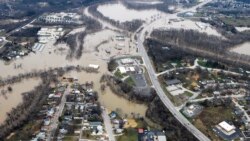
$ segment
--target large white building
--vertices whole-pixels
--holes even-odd
[[[223,121],[219,123],[216,127],[221,130],[224,134],[229,135],[231,135],[235,133],[236,132],[235,129],[236,129],[235,126],[229,124],[225,121]]]
[[[134,62],[134,60],[130,58],[123,58],[125,59],[121,59],[121,62],[123,65],[128,64],[133,64]]]
[[[82,23],[80,21],[81,16],[79,14],[75,13],[68,13],[62,12],[60,13],[53,13],[42,15],[43,16],[39,17],[39,20],[47,23],[58,23],[69,24],[73,23],[78,24]]]
[[[122,73],[120,74],[126,74],[128,72],[135,72],[135,68],[131,66],[130,67],[126,67],[123,66],[119,67],[118,66],[118,70]]]
[[[42,28],[38,31],[37,35],[39,36],[38,39],[40,43],[47,43],[49,41],[58,39],[58,38],[64,34],[63,29],[61,28]]]

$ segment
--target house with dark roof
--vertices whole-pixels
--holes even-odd
[[[140,128],[139,130],[138,128],[138,141],[167,141],[167,139],[164,132],[155,130],[149,131],[150,130],[145,130]]]
[[[173,85],[181,84],[181,81],[177,79],[173,79],[169,80],[166,80],[166,83],[168,86]]]

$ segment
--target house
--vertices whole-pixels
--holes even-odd
[[[250,139],[250,131],[248,130],[244,131],[243,130],[242,134],[244,138],[246,141]]]
[[[80,94],[80,91],[76,89],[74,90],[72,90],[72,94]]]
[[[53,92],[52,94],[49,94],[48,98],[53,98],[54,96]]]
[[[89,122],[89,124],[90,128],[95,129],[99,126],[102,126],[102,122]]]
[[[166,80],[166,83],[168,86],[172,85],[176,85],[181,84],[181,81],[177,79],[172,79],[170,80]]]
[[[113,110],[109,115],[111,119],[117,118],[116,117],[117,115]]]
[[[213,94],[215,96],[219,96],[220,94],[220,92],[218,91],[214,91]]]
[[[50,120],[51,119],[47,118],[45,119],[44,120],[44,126],[48,126],[50,124]]]
[[[69,132],[65,129],[63,128],[58,131],[62,134],[65,134]]]
[[[246,96],[245,99],[246,101],[250,101],[250,96]]]
[[[47,116],[51,116],[49,117],[53,116],[54,112],[55,112],[53,108],[51,108],[51,109],[47,111]]]
[[[249,124],[249,122],[246,116],[242,116],[241,119],[241,120],[245,125],[246,126],[250,125]]]
[[[36,135],[37,136],[30,141],[36,141],[45,140],[46,139],[46,135],[45,132],[40,132]]]
[[[56,98],[60,98],[62,95],[62,93],[57,93],[52,97]]]
[[[121,134],[123,131],[123,129],[117,128],[119,129],[115,129],[115,133],[117,134]]]
[[[1,36],[0,39],[0,44],[4,42],[4,40]]]
[[[111,122],[114,124],[119,124],[119,120],[115,119]]]
[[[235,115],[238,116],[242,116],[244,114],[244,110],[243,112],[239,107],[235,107],[234,112]]]
[[[103,129],[102,122],[89,122],[90,129],[92,130],[92,135],[102,135],[103,133]]]
[[[155,130],[157,131],[151,131],[145,130],[140,128],[139,130],[138,128],[138,141],[167,141],[167,139],[164,132],[159,131]]]
[[[197,104],[192,104],[188,106],[183,108],[183,114],[188,117],[192,117],[196,116],[202,112],[203,108],[203,107]]]

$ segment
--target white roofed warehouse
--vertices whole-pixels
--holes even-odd
[[[240,134],[240,130],[236,128],[233,124],[226,121],[223,121],[221,122],[214,127],[216,128],[213,128],[213,131],[220,137],[224,140],[233,140],[239,138]]]

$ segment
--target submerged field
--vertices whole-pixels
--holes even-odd
[[[161,14],[161,12],[157,10],[141,10],[141,11],[129,9],[125,7],[125,6],[120,3],[116,3],[118,4],[112,4],[102,5],[97,8],[98,11],[106,17],[110,18],[111,19],[116,21],[123,22],[135,20],[137,19],[142,20],[148,20],[154,16]],[[115,11],[120,11],[118,12],[113,12]]]

